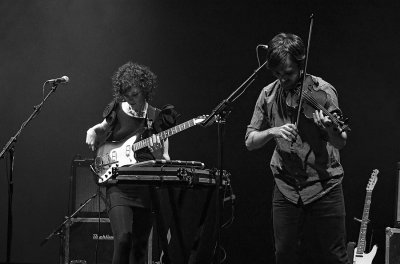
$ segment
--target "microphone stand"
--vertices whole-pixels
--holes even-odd
[[[221,264],[220,243],[221,238],[222,216],[222,200],[220,196],[220,189],[222,188],[223,166],[223,152],[224,148],[223,143],[223,138],[226,121],[227,117],[231,111],[231,104],[242,95],[245,91],[253,82],[257,76],[258,72],[268,63],[266,61],[256,69],[242,84],[217,106],[205,120],[200,124],[204,127],[207,127],[217,122],[218,128],[218,171],[215,176],[216,186],[216,211],[217,233],[216,250],[213,257],[214,260],[213,264]]]
[[[62,234],[62,229],[65,225],[70,223],[72,218],[77,214],[93,199],[99,194],[97,192],[94,194],[89,198],[74,212],[69,216],[65,217],[66,219],[65,221],[60,224],[57,228],[55,228],[53,232],[49,234],[46,238],[44,238],[40,244],[40,246],[42,246],[53,236],[57,234]]]
[[[45,244],[55,235],[59,236],[60,240],[59,249],[59,263],[61,264],[65,262],[65,261],[69,261],[69,234],[66,235],[66,231],[65,230],[70,227],[73,223],[71,219],[73,219],[75,216],[77,214],[93,199],[98,195],[99,195],[99,192],[97,192],[94,194],[89,198],[74,212],[70,215],[69,216],[65,216],[65,220],[56,228],[45,238],[41,241],[40,246],[42,246]],[[97,244],[96,247],[96,256],[95,254],[96,262],[94,263],[97,263]],[[68,249],[66,251],[66,244]],[[100,222],[100,217],[99,219],[99,224]],[[98,238],[97,240],[96,244],[97,242],[98,244]]]
[[[7,240],[6,259],[6,263],[9,264],[10,260],[12,240],[12,223],[13,219],[12,215],[13,189],[13,171],[15,152],[15,145],[19,136],[24,128],[28,125],[28,123],[38,115],[40,111],[42,106],[47,99],[56,89],[58,85],[57,83],[53,83],[51,90],[49,92],[39,105],[34,106],[34,110],[27,120],[23,122],[20,128],[15,135],[11,137],[9,141],[5,145],[0,153],[0,159],[4,158],[7,151],[8,155],[9,173],[7,178],[8,186],[8,207],[7,230]]]

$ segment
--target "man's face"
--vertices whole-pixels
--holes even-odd
[[[286,60],[286,62],[282,63],[274,69],[272,69],[272,74],[279,80],[281,87],[285,90],[290,90],[296,87],[297,84],[300,77],[300,71],[299,66],[288,57]]]
[[[130,104],[133,109],[137,111],[138,111],[142,110],[146,101],[145,98],[139,88],[132,87],[123,95],[123,99]]]

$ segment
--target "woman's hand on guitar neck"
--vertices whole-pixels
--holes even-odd
[[[163,158],[164,148],[164,143],[160,138],[158,135],[153,134],[150,138],[149,136],[149,141],[150,145],[148,147],[154,158],[159,159]]]

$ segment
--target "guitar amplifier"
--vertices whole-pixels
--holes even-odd
[[[387,227],[386,230],[386,238],[385,259],[385,264],[396,264],[400,263],[400,229],[398,228],[393,228]]]
[[[66,225],[63,245],[64,243],[64,251],[62,264],[108,264],[112,262],[113,248],[113,237],[110,222],[108,218],[72,218],[70,222]]]
[[[71,214],[76,210],[88,199],[97,193],[97,195],[84,207],[80,211],[77,216],[82,217],[97,217],[99,212],[101,213],[101,217],[107,217],[106,212],[106,202],[105,195],[106,191],[104,186],[101,187],[97,185],[96,178],[90,167],[91,164],[93,164],[93,159],[83,159],[79,157],[79,158],[73,160],[71,166],[72,173],[71,174],[70,185],[69,214]]]

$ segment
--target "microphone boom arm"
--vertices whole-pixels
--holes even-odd
[[[56,89],[58,85],[59,84],[53,84],[53,86],[49,92],[39,105],[34,106],[34,110],[27,120],[24,122],[22,124],[20,128],[14,136],[10,138],[10,139],[3,148],[3,149],[0,153],[0,159],[3,158],[6,151],[9,150],[12,144],[17,141],[17,139],[21,133],[23,129],[27,126],[29,122],[37,116],[41,109],[44,103],[47,99]]]
[[[221,115],[225,116],[229,110],[228,110],[231,103],[232,103],[237,99],[238,99],[240,95],[244,93],[244,92],[252,83],[255,79],[258,73],[267,63],[267,61],[266,61],[256,69],[239,87],[228,96],[228,98],[224,99],[212,112],[201,124],[204,127],[206,127],[213,124],[216,120],[218,120],[217,116]]]

